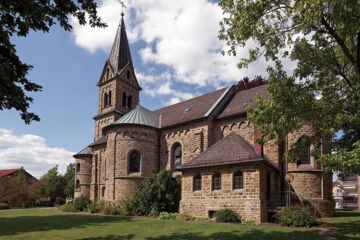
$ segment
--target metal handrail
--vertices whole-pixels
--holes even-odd
[[[299,204],[303,207],[307,201],[314,210],[316,215],[316,208],[314,202],[313,202],[309,199],[304,197],[293,191],[281,191],[283,192],[271,193],[270,199],[268,202],[269,207],[274,207],[272,208],[281,207],[287,207],[292,205]]]

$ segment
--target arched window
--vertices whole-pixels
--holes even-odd
[[[130,71],[127,71],[127,79],[130,79]]]
[[[211,189],[216,190],[221,190],[221,175],[219,173],[215,173],[213,176],[213,183],[212,187],[214,187]]]
[[[128,97],[128,98],[127,106],[130,110],[132,106],[132,97],[130,94]]]
[[[106,92],[104,95],[104,107],[108,105],[108,95]]]
[[[236,172],[235,171],[233,178],[233,188],[236,189],[243,189],[243,173],[240,171]]]
[[[174,168],[175,170],[179,168],[181,166],[182,162],[182,147],[180,143],[175,143],[173,146],[172,156],[174,163]]]
[[[76,190],[80,190],[80,182],[78,178],[76,181],[76,182],[75,186]]]
[[[130,156],[129,157],[129,173],[141,172],[140,171],[140,159],[141,155],[140,152],[135,150],[136,151],[131,152]]]
[[[123,92],[122,99],[122,104],[125,108],[126,107],[126,103],[127,97],[125,92]]]
[[[80,172],[80,163],[77,163],[76,166],[76,171],[77,173]]]
[[[307,146],[303,153],[300,157],[300,160],[298,161],[298,165],[303,164],[310,164],[310,146]],[[305,140],[304,137],[302,137],[297,141],[303,141]]]
[[[193,180],[193,190],[196,191],[201,191],[202,187],[202,180],[201,175],[196,175]]]
[[[105,186],[103,186],[102,189],[102,197],[106,196],[105,195]]]
[[[111,97],[112,93],[113,92],[109,91],[108,98],[108,105],[111,105]]]
[[[106,74],[106,80],[110,79],[109,78],[109,69],[107,69]]]

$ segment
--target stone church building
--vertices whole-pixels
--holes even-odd
[[[139,105],[139,93],[141,89],[136,77],[128,43],[124,21],[121,19],[109,57],[105,64],[98,83],[99,91],[98,115],[94,116],[95,124],[95,141],[73,156],[76,160],[75,191],[75,198],[84,195],[89,196],[91,200],[104,200],[110,202],[116,202],[128,194],[134,193],[139,183],[157,171],[167,169],[182,176],[180,212],[198,216],[210,216],[219,209],[230,208],[238,212],[242,219],[251,219],[263,222],[269,221],[275,206],[283,201],[283,192],[291,189],[299,199],[311,202],[322,216],[330,216],[333,212],[334,206],[332,196],[332,175],[324,172],[315,159],[310,156],[310,147],[299,163],[287,163],[282,160],[283,153],[302,136],[311,134],[311,127],[305,126],[298,131],[288,135],[286,142],[280,146],[269,142],[261,146],[255,141],[260,136],[255,127],[247,118],[244,103],[255,107],[254,98],[257,94],[267,97],[266,84],[239,92],[233,84],[229,86],[192,99],[153,111],[147,109]]]

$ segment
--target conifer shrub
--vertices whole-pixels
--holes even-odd
[[[236,212],[231,209],[227,208],[226,208],[219,210],[214,213],[215,220],[216,222],[231,223],[238,223],[239,221],[239,216]]]
[[[276,214],[275,217],[279,224],[283,226],[302,227],[310,227],[316,225],[317,216],[313,208],[309,207],[304,207],[297,205],[296,206],[292,206],[285,208]]]
[[[79,211],[83,211],[86,210],[87,205],[91,203],[91,201],[88,196],[81,195],[80,197],[75,199],[74,203],[74,207]]]
[[[154,174],[149,178],[145,179],[139,186],[134,196],[132,203],[132,209],[136,215],[147,215],[158,216],[160,212],[177,212],[179,207],[181,188],[180,178],[179,176],[175,178],[172,175],[172,171],[164,170]]]

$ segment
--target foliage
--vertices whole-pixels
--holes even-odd
[[[93,213],[97,213],[102,212],[103,209],[105,205],[105,202],[101,201],[97,201],[92,203],[92,202],[87,205],[87,208],[88,212]]]
[[[188,214],[182,213],[176,215],[176,220],[183,221],[194,221],[196,218],[195,217]]]
[[[208,217],[196,217],[195,220],[197,222],[208,222],[212,220]]]
[[[88,196],[81,195],[81,196],[75,199],[74,203],[74,207],[79,211],[84,211],[86,209],[87,205],[91,203],[91,201]]]
[[[148,215],[151,213],[156,216],[161,212],[176,212],[178,209],[180,198],[181,186],[180,181],[180,177],[174,178],[171,171],[164,170],[154,174],[150,177],[144,180],[139,186],[134,196],[133,203],[133,209],[136,214],[141,215]]]
[[[103,213],[109,215],[120,215],[120,209],[117,205],[113,204],[108,204],[104,206],[102,210]]]
[[[263,85],[267,83],[267,80],[265,79],[261,76],[257,76],[252,80],[250,81],[248,77],[245,77],[237,83],[236,87],[235,85],[237,91],[241,91],[249,89],[255,87]]]
[[[33,120],[38,121],[40,120],[37,115],[28,111],[29,105],[34,99],[26,94],[26,92],[36,92],[41,90],[41,86],[27,79],[27,75],[32,66],[22,62],[17,55],[15,46],[12,42],[12,38],[16,35],[20,37],[26,37],[31,30],[38,31],[49,32],[51,26],[57,23],[66,31],[70,31],[73,28],[69,22],[69,17],[73,16],[77,19],[79,24],[83,25],[89,22],[90,26],[95,27],[105,27],[105,25],[98,16],[96,11],[97,5],[96,1],[92,0],[80,1],[82,0],[44,1],[37,1],[33,0],[25,1],[8,0],[1,3],[0,26],[0,73],[2,77],[0,88],[0,110],[14,108],[19,111],[22,119],[28,124]]]
[[[79,211],[74,205],[74,204],[69,203],[64,205],[63,204],[62,210],[65,212],[75,212]]]
[[[259,222],[251,219],[247,219],[249,220],[244,220],[241,222],[243,225],[250,226],[255,226],[261,224]]]
[[[64,176],[65,184],[66,184],[64,187],[64,198],[69,197],[74,195],[75,174],[75,163],[71,163],[67,166],[67,170]]]
[[[9,204],[5,203],[0,203],[0,210],[3,209],[10,209],[11,207]]]
[[[121,215],[132,215],[133,209],[133,202],[134,196],[132,195],[127,195],[127,196],[119,201],[118,205],[120,212]]]
[[[58,172],[58,165],[55,166],[55,167],[51,169],[44,175],[42,177],[40,180],[41,182],[41,192],[42,196],[50,196],[51,202],[55,201],[57,197],[64,197],[64,187],[66,183],[64,178]]]
[[[239,217],[237,213],[231,209],[227,208],[226,208],[219,210],[214,213],[215,220],[216,222],[231,223],[235,223],[239,222]]]
[[[176,220],[178,214],[176,213],[160,212],[158,218],[160,220]]]
[[[315,225],[316,223],[317,217],[315,213],[313,208],[307,207],[303,207],[298,205],[296,206],[292,206],[285,208],[281,211],[276,214],[276,218],[279,223],[280,224],[284,226],[303,227],[310,227]]]
[[[358,27],[360,23],[360,3],[355,0],[333,1],[324,0],[276,1],[220,0],[219,4],[224,12],[219,38],[225,41],[230,47],[227,53],[231,55],[237,55],[236,49],[251,44],[248,57],[239,59],[238,67],[243,68],[263,57],[269,63],[267,69],[269,76],[267,88],[271,98],[267,100],[259,96],[255,98],[258,106],[255,110],[247,106],[249,120],[256,125],[261,134],[260,144],[272,140],[279,144],[283,142],[288,134],[306,125],[312,125],[314,134],[302,143],[292,145],[286,156],[287,160],[295,162],[303,152],[304,144],[314,144],[315,148],[312,155],[318,158],[322,148],[326,154],[321,157],[320,163],[328,171],[334,170],[349,175],[360,173],[360,102],[360,32]],[[295,71],[284,71],[283,62],[288,58],[297,63]],[[327,143],[334,137],[331,151],[321,144]]]

